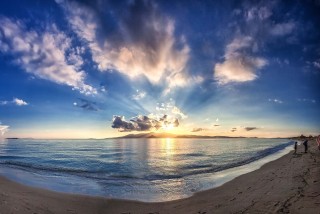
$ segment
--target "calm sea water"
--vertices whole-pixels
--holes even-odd
[[[8,140],[0,141],[0,174],[27,185],[36,186],[58,191],[102,196],[106,197],[121,198],[148,201],[166,201],[190,196],[195,192],[213,187],[231,179],[240,174],[248,172],[260,167],[264,163],[281,156],[290,150],[292,144],[289,140],[269,139],[250,139],[241,138],[237,139],[123,139],[89,140]]]

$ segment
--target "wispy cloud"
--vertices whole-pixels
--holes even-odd
[[[13,100],[11,101],[0,101],[0,105],[7,105],[14,104],[12,105],[22,106],[27,105],[29,104],[25,101],[21,99],[17,98],[13,98]]]
[[[247,13],[245,15],[246,21],[250,21],[258,19],[260,20],[264,20],[268,18],[272,15],[272,11],[266,6],[259,7],[253,6],[255,7],[249,8],[249,10],[245,12]]]
[[[132,78],[134,78],[142,75],[148,78],[149,81],[154,84],[160,83],[160,80],[165,80],[170,87],[183,86],[194,79],[188,76],[186,70],[190,49],[182,34],[179,38],[175,34],[175,23],[173,19],[160,12],[154,1],[131,1],[126,6],[121,9],[121,14],[117,13],[118,9],[113,11],[113,17],[117,18],[113,32],[105,35],[104,28],[109,27],[104,25],[102,14],[97,10],[75,1],[65,1],[59,0],[58,2],[66,12],[67,19],[75,33],[87,44],[92,54],[93,61],[97,64],[99,70],[103,71],[110,70],[116,70]]]
[[[147,116],[139,115],[133,118],[128,121],[126,121],[124,116],[120,116],[115,115],[113,118],[111,127],[117,129],[121,132],[140,131],[144,131],[157,130],[161,128],[172,127],[178,127],[179,125],[179,120],[176,118],[171,119],[166,115],[165,115],[160,118],[153,118],[149,116]]]
[[[171,115],[180,119],[184,119],[188,118],[188,115],[182,111],[179,107],[175,105],[175,103],[173,99],[171,99],[167,102],[165,102],[157,103],[156,110],[162,114]]]
[[[237,83],[252,81],[258,78],[257,70],[261,69],[267,64],[267,60],[263,58],[258,57],[254,57],[245,52],[251,52],[254,44],[253,37],[239,37],[235,38],[232,42],[227,45],[225,52],[224,58],[224,62],[216,64],[214,68],[214,77],[217,82],[222,85],[235,82],[239,82]]]
[[[316,100],[314,99],[300,98],[298,98],[297,101],[301,102],[305,102],[316,103]]]
[[[276,24],[271,28],[270,33],[275,36],[282,36],[290,34],[294,30],[296,26],[294,22],[290,21],[292,22],[280,23]]]
[[[273,99],[269,98],[268,100],[269,102],[273,102],[278,104],[282,104],[284,102],[282,100],[278,99]]]
[[[317,60],[312,63],[315,68],[320,69],[320,59]]]
[[[86,94],[95,94],[96,90],[91,86],[85,83],[84,84],[85,73],[79,69],[82,63],[80,56],[71,47],[71,40],[54,25],[50,25],[43,29],[28,29],[22,21],[1,17],[0,20],[0,52],[11,55],[16,59],[13,61],[26,71],[34,75],[39,78],[48,80],[60,84],[67,85]]]
[[[144,91],[136,90],[136,94],[132,95],[132,99],[134,100],[138,100],[136,101],[143,99],[146,95],[147,93]]]
[[[189,117],[181,111],[177,106],[173,106],[172,111],[171,112],[175,115],[181,118],[181,119],[185,119]]]
[[[204,80],[205,79],[201,76],[197,75],[193,76],[189,76],[184,73],[180,72],[179,73],[175,73],[168,76],[167,76],[166,80],[168,84],[167,88],[164,90],[163,94],[166,95],[170,93],[172,88],[177,87],[182,87],[194,85],[202,83]]]
[[[276,36],[280,37],[281,36],[288,35],[292,34],[297,27],[297,22],[293,20],[281,21],[281,19],[275,19],[274,14],[276,17],[279,9],[279,3],[282,1],[261,1],[256,4],[251,4],[243,3],[244,7],[245,7],[244,11],[244,18],[246,21],[248,26],[245,26],[249,34],[256,38],[258,34],[260,40],[264,35],[266,39],[271,35],[272,39]],[[289,17],[289,14],[285,14],[287,15],[283,17]],[[265,33],[269,32],[269,34]],[[261,33],[265,34],[263,35]]]

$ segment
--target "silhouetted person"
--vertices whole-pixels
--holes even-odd
[[[295,142],[294,149],[295,150],[294,153],[295,155],[297,152],[297,143],[299,142]]]
[[[305,149],[305,153],[307,153],[308,147],[308,140],[305,140],[303,143]]]

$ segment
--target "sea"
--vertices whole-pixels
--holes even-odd
[[[153,202],[167,201],[189,197],[194,193],[219,186],[242,174],[258,169],[264,164],[274,160],[290,152],[293,148],[293,142],[285,139],[232,138],[190,139],[168,138],[160,138],[144,139],[132,139],[48,140],[18,139],[0,140],[0,175],[26,185],[62,192],[96,196],[102,196],[107,198],[126,199]]]

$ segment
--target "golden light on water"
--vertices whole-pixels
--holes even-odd
[[[165,144],[166,152],[167,154],[172,155],[174,153],[175,149],[175,144],[174,139],[170,138],[166,138],[164,139],[163,139]]]
[[[177,152],[176,147],[176,142],[174,138],[163,138],[165,139],[161,139],[161,143],[164,153],[163,151],[163,155],[165,155],[166,163],[166,165],[171,166],[171,167],[175,165],[174,156],[175,156]]]

